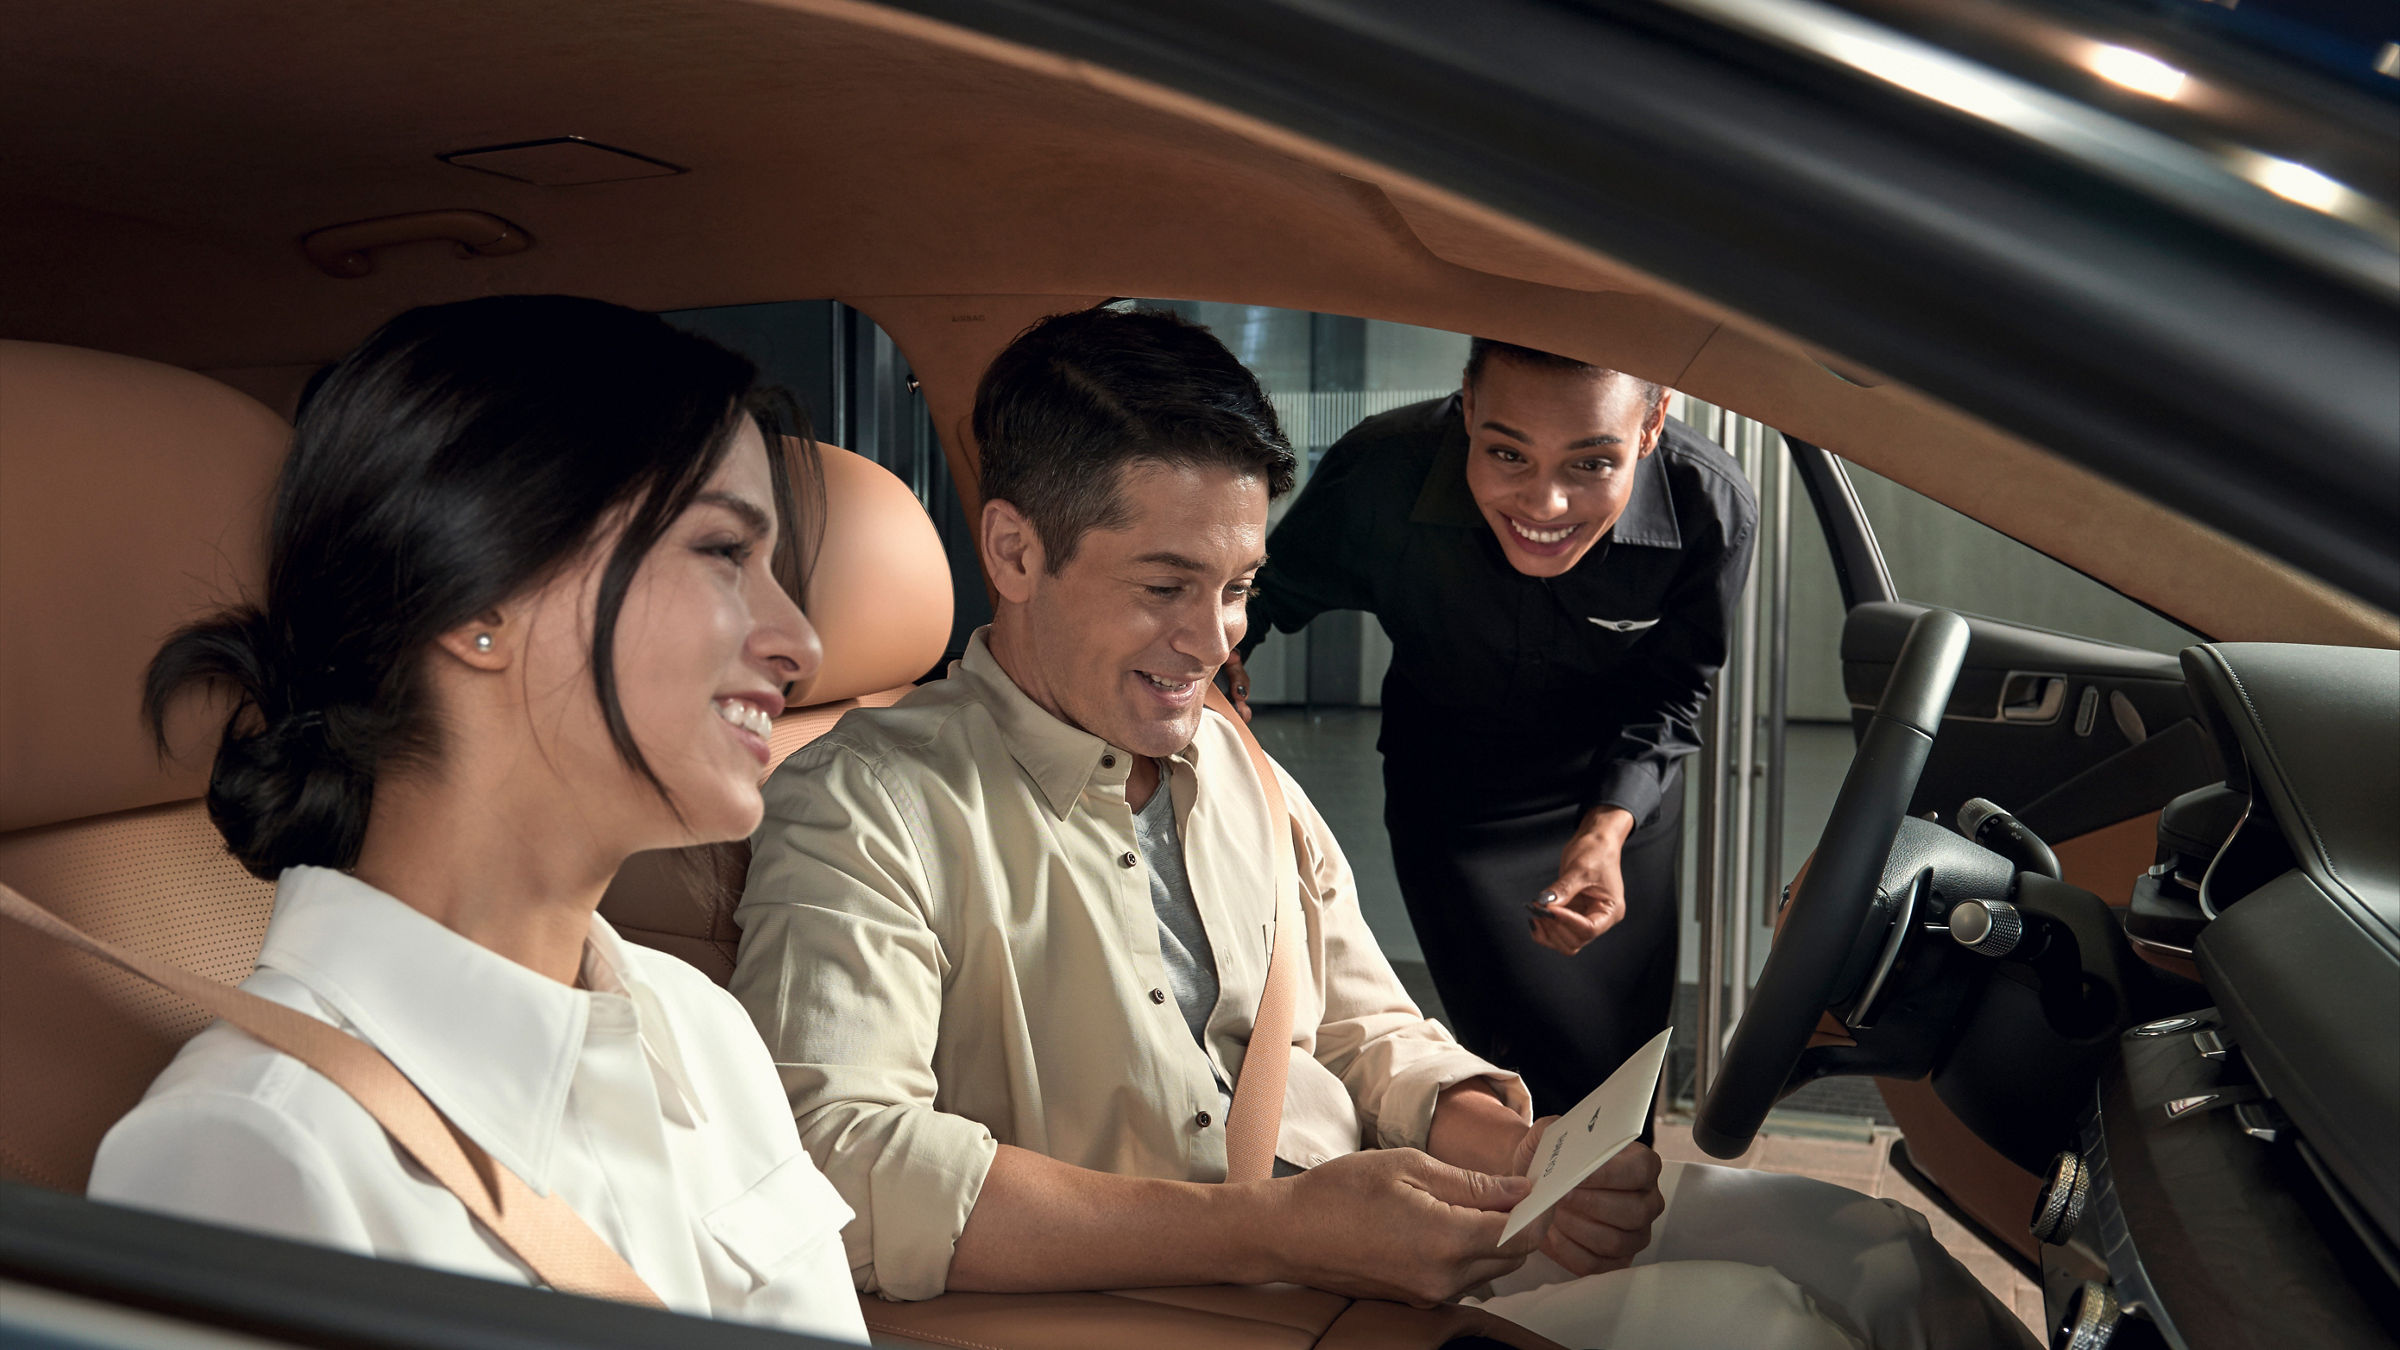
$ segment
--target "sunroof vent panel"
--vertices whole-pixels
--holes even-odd
[[[563,187],[678,175],[686,171],[682,166],[573,135],[476,148],[441,154],[438,159],[453,165],[540,186]]]

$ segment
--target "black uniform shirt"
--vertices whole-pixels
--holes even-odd
[[[1697,723],[1711,677],[1721,665],[1755,537],[1756,495],[1725,451],[1671,418],[1654,452],[1638,461],[1631,498],[1617,525],[1562,577],[1540,580],[1515,571],[1471,496],[1464,476],[1469,440],[1456,395],[1369,418],[1335,444],[1271,536],[1244,648],[1254,647],[1271,626],[1290,633],[1328,609],[1358,609],[1376,614],[1395,649],[1383,688],[1382,749],[1390,806],[1405,814],[1435,810],[1453,819],[1501,819],[1566,805],[1623,807],[1641,824],[1654,818],[1671,768],[1699,746]]]

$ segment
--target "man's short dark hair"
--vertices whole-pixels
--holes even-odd
[[[1489,359],[1495,355],[1530,369],[1575,373],[1602,378],[1618,378],[1631,381],[1642,394],[1645,408],[1655,408],[1668,392],[1664,385],[1552,353],[1488,338],[1475,337],[1471,341],[1463,382],[1470,387],[1477,382]]]
[[[1044,318],[1023,332],[991,363],[977,390],[971,426],[981,449],[981,489],[986,500],[1007,500],[1031,521],[1044,547],[1047,570],[1054,573],[1071,560],[1088,530],[1123,528],[1129,515],[1120,487],[1125,466],[1146,462],[1188,467],[1221,467],[1263,478],[1271,501],[1292,488],[1297,463],[1270,402],[1255,378],[1206,328],[1167,311],[1096,308]]]

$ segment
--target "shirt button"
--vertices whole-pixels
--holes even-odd
[[[1200,1111],[1194,1120],[1198,1128],[1205,1129],[1212,1125],[1212,1115],[1206,1111]]]
[[[1132,851],[1128,851],[1121,854],[1118,860],[1123,867],[1130,869],[1136,867],[1139,861],[1138,855]]]
[[[1163,1005],[1166,1001],[1166,994],[1162,989],[1154,988],[1149,993],[1150,1000],[1155,1004]]]
[[[1113,768],[1116,764],[1116,757],[1112,754],[1104,754],[1100,760],[1102,768]]]

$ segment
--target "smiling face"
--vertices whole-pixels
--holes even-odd
[[[1161,758],[1181,750],[1196,736],[1208,683],[1247,630],[1246,603],[1264,553],[1269,491],[1259,476],[1224,467],[1135,462],[1120,470],[1121,527],[1087,530],[1064,567],[1051,574],[1033,526],[1006,501],[986,504],[984,544],[1000,602],[991,641],[995,657],[1025,693],[1062,720],[1137,754]]]
[[[1652,407],[1640,382],[1612,374],[1537,368],[1495,355],[1463,393],[1463,410],[1470,442],[1465,473],[1469,490],[1512,566],[1528,576],[1553,577],[1569,572],[1620,518],[1632,497],[1634,464],[1654,448],[1664,420],[1664,403]]]
[[[611,538],[601,538],[578,565],[527,601],[524,688],[543,753],[577,791],[576,810],[606,821],[612,836],[640,849],[733,839],[749,835],[764,813],[759,784],[768,766],[768,722],[784,708],[782,689],[813,674],[822,657],[815,631],[771,571],[777,528],[774,489],[763,436],[746,417],[732,446],[692,506],[673,522],[639,565],[622,606],[613,646],[618,700],[632,737],[674,804],[674,810],[617,754],[592,687],[589,665],[591,616]]]

